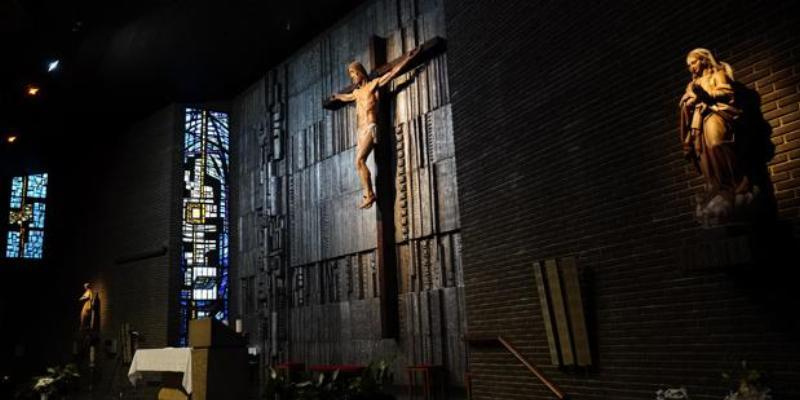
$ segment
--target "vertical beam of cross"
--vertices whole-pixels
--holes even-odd
[[[378,194],[376,213],[377,255],[378,279],[380,302],[381,334],[382,338],[396,338],[399,330],[397,268],[394,233],[395,227],[394,214],[395,190],[392,158],[393,127],[389,105],[392,103],[387,89],[381,89],[380,98],[385,100],[380,102],[378,129],[380,139],[374,150],[374,156],[376,168],[376,190]],[[370,67],[374,72],[387,63],[386,39],[376,36],[371,36],[369,44]]]

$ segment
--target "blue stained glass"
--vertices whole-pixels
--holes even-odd
[[[27,196],[33,198],[37,198],[42,199],[46,198],[47,192],[48,176],[47,172],[43,174],[29,175],[27,181],[28,181],[27,188]]]
[[[13,208],[20,208],[22,204],[23,191],[24,179],[23,177],[14,177],[12,180],[12,185],[10,207]]]
[[[34,258],[38,259],[42,258],[42,251],[43,245],[44,233],[45,232],[41,231],[32,230],[28,232],[28,239],[24,246],[24,258]]]
[[[181,295],[179,343],[185,345],[189,319],[211,317],[226,322],[228,315],[229,222],[228,203],[229,147],[229,118],[226,113],[188,108],[185,111],[184,152],[184,177],[183,220],[181,230],[181,269],[184,279]]]
[[[32,220],[29,227],[33,228],[44,229],[45,209],[46,208],[44,203],[37,202],[33,204],[33,213]]]
[[[11,183],[11,191],[5,257],[10,258],[18,258],[39,259],[43,257],[44,234],[46,211],[46,205],[44,201],[47,195],[48,173],[42,173],[25,176],[13,177]]]
[[[11,258],[15,258],[19,257],[19,250],[20,236],[19,232],[9,231],[7,238],[6,257]]]

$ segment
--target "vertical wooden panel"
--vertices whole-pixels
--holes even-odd
[[[559,277],[557,264],[555,259],[548,259],[545,263],[547,282],[549,290],[553,313],[557,328],[562,361],[563,365],[574,365],[574,356],[571,343],[568,318],[565,306],[564,299]]]
[[[577,268],[574,257],[567,257],[559,263],[563,279],[568,308],[570,323],[575,349],[576,364],[579,366],[587,366],[591,365],[591,357],[588,336],[585,322],[579,278]]]
[[[544,279],[545,279],[540,262],[534,262],[533,267],[541,310],[541,313],[547,337],[548,345],[551,357],[551,364],[556,366],[559,365],[559,359],[556,338],[553,328],[550,303]]]

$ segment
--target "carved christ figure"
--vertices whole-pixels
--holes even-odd
[[[407,64],[419,53],[420,49],[416,48],[405,55],[402,61],[398,63],[388,72],[371,80],[362,64],[358,62],[351,63],[348,67],[348,73],[356,88],[350,93],[337,93],[332,96],[333,100],[356,103],[357,123],[357,144],[355,165],[363,191],[363,200],[359,207],[363,209],[370,208],[377,198],[372,187],[371,174],[366,163],[368,157],[379,140],[378,124],[379,102],[379,89],[385,86],[394,79]]]
[[[743,113],[736,105],[733,86],[733,69],[726,63],[717,61],[710,50],[699,48],[689,52],[686,60],[692,79],[680,101],[681,115],[681,136],[684,154],[697,168],[704,178],[708,193],[707,204],[698,213],[716,220],[724,220],[729,218],[735,204],[752,201],[751,184],[743,168],[741,156],[737,151],[735,121]]]

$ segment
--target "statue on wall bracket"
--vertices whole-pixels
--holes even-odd
[[[709,49],[697,48],[688,53],[686,62],[692,78],[680,100],[680,136],[684,154],[704,179],[705,194],[697,197],[696,216],[705,226],[711,226],[752,219],[753,210],[764,187],[758,184],[758,173],[759,155],[754,153],[754,148],[750,146],[761,132],[755,132],[747,121],[754,121],[753,107],[747,105],[748,89],[734,80],[732,67],[728,64],[718,61]],[[760,116],[760,110],[755,112]]]

